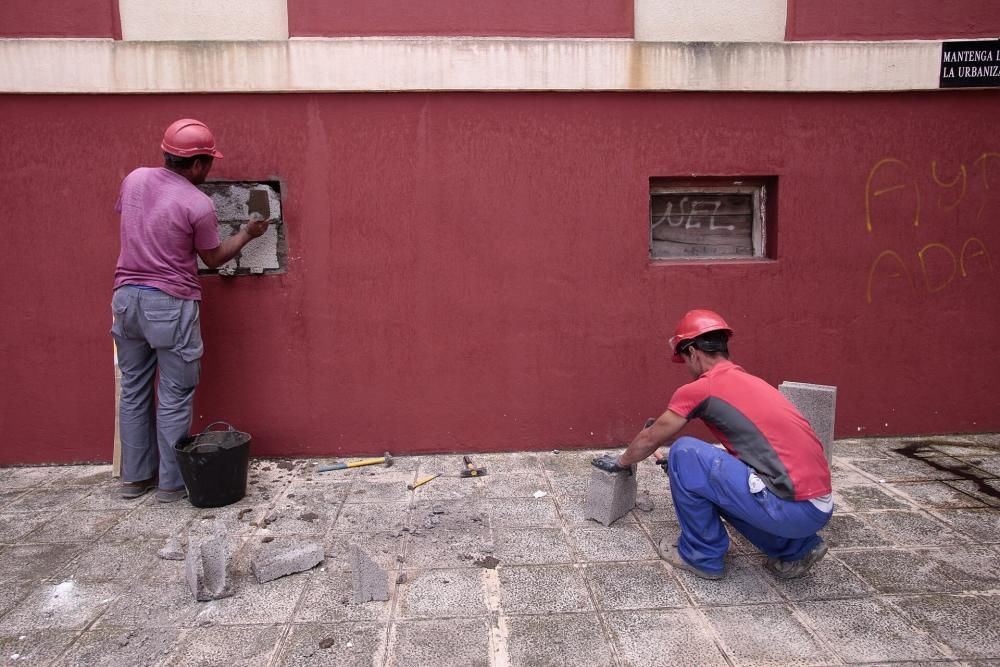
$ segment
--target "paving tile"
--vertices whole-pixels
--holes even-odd
[[[548,497],[541,498],[518,498],[514,499],[500,498],[491,499],[486,505],[492,527],[558,527],[560,523],[559,516],[553,499]]]
[[[887,546],[892,543],[866,522],[867,515],[842,514],[835,512],[826,526],[819,534],[828,544],[832,548],[865,548]]]
[[[285,628],[278,626],[212,626],[192,629],[182,633],[171,649],[170,655],[163,664],[173,666],[199,665],[199,667],[228,667],[241,666],[254,667],[268,664],[275,652]]]
[[[53,519],[21,539],[31,543],[48,542],[83,542],[95,540],[101,536],[125,518],[127,513],[123,511],[73,512],[64,511],[58,513]]]
[[[974,542],[987,543],[1000,543],[1000,512],[992,509],[976,510],[935,510],[933,514],[955,529],[971,538]]]
[[[723,667],[729,664],[719,649],[707,623],[693,609],[684,610],[607,612],[604,616],[624,665],[631,667],[661,667],[666,664],[673,664],[694,667]]]
[[[593,450],[561,450],[559,454],[543,453],[537,455],[540,467],[547,473],[554,473],[558,475],[585,476],[588,481],[593,468],[591,460],[601,454]]]
[[[849,662],[896,662],[937,659],[944,656],[929,637],[917,631],[885,602],[875,599],[862,600],[842,600],[798,603],[798,608],[808,616],[814,629],[840,657]]]
[[[408,502],[411,495],[411,490],[407,489],[407,485],[414,480],[410,477],[404,481],[400,480],[367,479],[356,482],[342,497],[344,502],[352,504],[378,502]],[[298,483],[294,483],[289,492],[296,491]]]
[[[846,439],[848,440],[834,440],[834,453],[836,458],[852,460],[857,459],[889,459],[896,455],[891,448],[895,445],[890,441],[875,439]]]
[[[915,545],[921,546],[928,545],[957,544],[968,541],[963,535],[949,528],[934,518],[919,512],[890,511],[865,515],[865,522],[893,544],[904,546]]]
[[[494,532],[493,548],[492,555],[500,560],[503,565],[552,564],[561,563],[573,563],[574,553],[562,530],[558,528],[497,528]]]
[[[956,582],[958,590],[966,591],[989,590],[1000,590],[1000,553],[986,546],[972,545],[950,545],[943,548],[928,550],[917,550],[920,555],[943,565],[943,572],[949,580]]]
[[[1000,658],[1000,607],[997,596],[960,595],[932,595],[906,598],[893,598],[892,602],[912,621],[938,641],[946,645],[960,658]]]
[[[159,665],[169,654],[170,649],[180,635],[181,630],[177,628],[158,628],[154,630],[124,630],[120,628],[90,629],[82,634],[56,664],[60,667],[119,667],[127,665]]]
[[[343,505],[338,516],[331,530],[341,532],[380,532],[397,530],[407,525],[409,513],[409,506],[407,502],[401,503],[375,503]]]
[[[158,581],[138,580],[132,582],[115,601],[111,603],[94,626],[100,628],[141,629],[178,627],[190,625],[201,609],[186,584],[178,581]]]
[[[578,569],[570,565],[560,566],[535,566],[503,567],[496,569],[500,585],[500,605],[505,614],[577,612],[593,610],[588,590]]]
[[[51,484],[68,474],[68,466],[17,466],[4,469],[8,473],[0,478],[0,491],[14,489],[24,489]]]
[[[28,493],[28,489],[12,489],[10,490],[0,490],[0,510],[4,510],[6,506]]]
[[[406,539],[404,558],[401,562],[403,568],[454,568],[479,567],[473,562],[482,556],[494,553],[494,543],[488,530],[462,531],[436,529],[429,531],[423,531]]]
[[[156,553],[164,545],[161,539],[145,539],[123,540],[105,539],[84,546],[77,557],[65,570],[66,576],[85,581],[110,581],[115,580],[123,582],[148,570],[154,561],[159,560]]]
[[[0,659],[4,664],[51,665],[55,660],[73,641],[78,636],[76,632],[59,631],[31,630],[23,633],[9,636],[0,636]]]
[[[4,510],[10,513],[55,511],[72,508],[91,491],[87,487],[67,486],[59,487],[47,487],[31,489],[5,505]]]
[[[394,622],[391,628],[385,667],[426,667],[430,665],[437,667],[486,667],[490,664],[489,625],[486,619],[459,618],[446,620],[415,620]]]
[[[315,623],[294,625],[288,638],[284,643],[276,664],[280,667],[302,667],[326,664],[341,667],[368,667],[381,664],[386,649],[387,627],[382,624],[367,622],[345,623]]]
[[[434,529],[461,530],[477,530],[489,528],[488,505],[482,503],[477,499],[466,498],[458,500],[433,500],[429,499],[416,502],[411,513],[410,527],[418,530],[422,530],[432,515],[436,516],[437,524]]]
[[[0,636],[24,634],[34,629],[82,630],[100,615],[104,610],[122,591],[123,587],[114,583],[75,582],[69,579],[35,588],[27,597],[23,599],[7,614],[0,619]]]
[[[337,621],[388,621],[391,605],[391,601],[373,601],[362,604],[353,604],[353,581],[351,572],[314,569],[308,572],[292,576],[302,578],[305,582],[304,591],[297,609],[294,613],[293,619],[297,622],[318,623]],[[395,585],[395,574],[386,573],[387,588],[391,591]]]
[[[192,507],[176,507],[164,508],[147,505],[138,508],[114,526],[107,536],[116,539],[151,538],[165,538],[178,534],[195,519],[196,513]]]
[[[755,605],[740,607],[714,608],[704,611],[721,639],[723,648],[731,657],[735,665],[824,665],[837,662],[837,658],[828,651],[799,620],[788,607],[781,605]]]
[[[698,606],[705,606],[737,605],[755,603],[781,602],[782,598],[764,574],[762,558],[742,556],[728,560],[725,578],[721,580],[706,580],[682,570],[673,571]]]
[[[562,496],[555,499],[561,519],[567,526],[582,527],[594,527],[602,525],[586,516],[586,496]],[[616,521],[614,525],[633,524],[637,523],[635,516],[639,512],[630,512]]]
[[[956,479],[962,478],[967,474],[974,472],[972,468],[956,460],[944,463],[939,463],[937,467],[928,460],[917,460],[905,458],[897,458],[889,460],[864,460],[854,461],[853,465],[877,479],[892,483],[899,482]]]
[[[309,578],[292,574],[260,585],[252,575],[242,576],[235,575],[230,579],[234,592],[233,596],[205,603],[201,608],[195,620],[199,625],[208,622],[221,625],[246,624],[276,624],[289,622]]]
[[[655,548],[641,528],[635,525],[620,525],[616,523],[612,527],[590,528],[577,528],[570,531],[579,558],[584,561],[620,561],[653,560],[659,558]]]
[[[519,473],[541,473],[542,469],[539,454],[528,452],[473,454],[469,456],[477,467],[486,468],[488,475]],[[456,455],[457,466],[456,470],[460,471],[463,465],[461,457]]]
[[[582,470],[581,472],[568,474],[549,471],[544,472],[549,481],[550,489],[555,497],[572,496],[579,496],[586,497],[589,488],[592,467],[588,465],[588,469]]]
[[[480,495],[485,498],[533,498],[535,493],[540,491],[549,494],[550,490],[548,479],[540,470],[536,472],[518,472],[495,474],[491,474],[480,480]]]
[[[982,504],[995,508],[1000,507],[1000,479],[983,479],[981,480],[955,480],[946,482],[947,485],[957,490],[978,501],[979,504],[967,504],[963,507],[969,507],[978,506]]]
[[[584,569],[599,610],[621,610],[686,607],[690,604],[687,595],[677,581],[670,573],[669,567],[663,562],[617,563],[591,563]]]
[[[84,547],[84,543],[61,543],[59,544],[31,544],[6,546],[0,552],[0,582],[18,579],[35,580],[46,579],[57,575]]]
[[[41,512],[39,513],[0,513],[0,544],[17,544],[21,538],[35,530],[57,516],[57,512]]]
[[[913,509],[910,505],[883,490],[882,485],[872,484],[835,487],[834,495],[837,509],[843,512],[865,512],[874,510],[897,509]]]
[[[836,459],[831,467],[831,479],[832,485],[835,490],[843,487],[870,484],[874,482],[870,477],[866,476],[843,461],[838,462]]]
[[[11,580],[3,583],[2,592],[0,596],[0,617],[15,607],[26,597],[48,585],[45,582],[37,580],[32,581],[28,580]]]
[[[984,504],[970,495],[959,490],[955,485],[964,482],[945,482],[933,481],[929,482],[899,484],[893,485],[895,489],[909,496],[920,507],[926,509],[968,508],[983,507]]]
[[[975,468],[986,472],[991,477],[1000,477],[1000,456],[996,455],[996,450],[993,450],[993,455],[978,458],[974,464]]]
[[[65,466],[65,474],[60,479],[61,484],[71,485],[94,486],[100,485],[111,486],[117,486],[118,482],[112,475],[112,466],[108,464],[81,464]]]
[[[776,578],[765,569],[765,574],[776,589],[785,596],[794,601],[820,600],[867,597],[875,594],[875,590],[852,572],[832,554],[828,554],[822,561],[812,567],[806,575],[796,579],[785,580]]]
[[[399,618],[434,617],[469,617],[486,615],[487,609],[482,570],[476,569],[453,569],[410,572],[405,583],[397,587],[398,603],[396,614]]]
[[[505,619],[507,634],[507,649],[512,667],[563,667],[569,664],[586,665],[590,667],[598,667],[616,665],[611,650],[604,638],[600,622],[596,614],[579,613],[575,614],[551,614],[543,616],[513,616]]]
[[[835,555],[867,583],[881,593],[920,593],[955,590],[956,584],[945,575],[946,568],[939,562],[917,552],[901,550],[868,550],[855,552],[839,552]]]
[[[89,487],[89,492],[73,504],[72,509],[77,511],[132,510],[155,501],[152,491],[138,498],[125,499],[120,495],[120,483],[109,485],[102,485],[94,487]]]
[[[388,570],[396,570],[399,566],[398,557],[404,553],[404,546],[407,539],[414,539],[404,537],[407,533],[400,532],[400,537],[387,533],[347,533],[331,532],[323,540],[326,558],[323,565],[329,570],[351,570],[351,546],[356,543],[378,566]],[[426,535],[421,533],[422,539]]]

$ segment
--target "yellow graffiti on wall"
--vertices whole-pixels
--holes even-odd
[[[912,275],[917,272],[922,276],[922,288],[929,294],[935,294],[970,276],[970,265],[976,264],[989,273],[993,272],[992,261],[986,243],[974,235],[963,240],[957,253],[958,242],[946,238],[923,245],[912,254],[891,249],[882,250],[871,263],[867,278],[866,303],[874,303],[873,290],[877,279],[884,281],[898,281],[902,279],[911,290],[919,288]],[[904,160],[888,157],[875,163],[867,176],[865,196],[865,225],[867,233],[875,236],[888,222],[875,216],[875,205],[881,201],[891,201],[892,220],[888,224],[918,227],[929,219],[923,208],[923,196],[917,170]],[[1000,205],[1000,182],[992,188],[988,168],[991,159],[1000,159],[1000,153],[984,152],[970,164],[981,178],[981,187],[970,188],[969,168],[963,163],[951,172],[943,170],[936,159],[930,162],[929,175],[935,191],[937,208],[942,212],[960,216],[959,206],[971,199],[976,211],[974,223],[979,223],[990,204]],[[914,272],[903,256],[909,256],[915,267]],[[879,199],[894,195],[892,200]]]

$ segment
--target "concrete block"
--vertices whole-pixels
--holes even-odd
[[[214,534],[208,538],[190,537],[185,562],[186,578],[190,589],[196,600],[201,601],[215,600],[233,595],[227,583],[227,548],[224,524],[218,519],[215,525]]]
[[[238,262],[240,268],[248,269],[252,272],[280,268],[277,254],[278,236],[278,228],[271,225],[264,234],[248,243],[240,252]]]
[[[798,410],[807,419],[823,445],[828,463],[832,464],[836,403],[836,386],[831,386],[787,381],[778,386],[781,392]]]
[[[372,561],[369,556],[356,545],[351,546],[351,560],[353,595],[353,604],[361,604],[372,601],[385,601],[389,599],[387,583],[387,573]]]
[[[264,545],[254,556],[251,564],[252,570],[259,583],[265,583],[281,577],[311,569],[324,560],[324,547],[320,544],[309,542],[296,542],[291,544],[275,542],[271,542]]]
[[[636,465],[632,465],[631,474],[626,472],[610,473],[594,467],[587,495],[587,500],[585,512],[586,518],[596,520],[604,525],[609,526],[635,508],[637,488]]]
[[[217,218],[220,223],[243,223],[250,220],[250,206],[252,195],[255,191],[265,192],[267,200],[268,218],[271,222],[281,222],[281,204],[279,194],[269,185],[262,183],[236,182],[234,183],[206,183],[198,187],[211,198],[216,209]]]

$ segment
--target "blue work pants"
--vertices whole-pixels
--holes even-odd
[[[829,521],[831,513],[823,512],[808,501],[784,500],[766,488],[752,494],[748,482],[753,469],[727,452],[692,437],[681,437],[671,446],[669,452],[669,473],[671,493],[681,530],[678,546],[679,553],[688,563],[708,572],[719,573],[724,569],[723,560],[729,545],[729,537],[722,521],[722,517],[767,556],[786,561],[800,560],[822,541],[816,533]]]

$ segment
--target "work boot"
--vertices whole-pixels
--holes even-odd
[[[185,487],[181,487],[174,490],[156,489],[155,498],[159,503],[172,503],[187,497],[188,495]]]
[[[764,566],[777,577],[781,579],[792,579],[800,577],[804,575],[818,562],[826,555],[828,548],[825,542],[822,541],[806,554],[802,559],[795,561],[785,561],[775,558],[768,558]]]
[[[725,575],[724,569],[722,572],[714,573],[698,568],[686,562],[680,554],[676,545],[670,543],[666,537],[660,539],[658,546],[658,550],[660,557],[674,567],[691,573],[700,578],[711,580],[721,580]]]
[[[157,481],[155,477],[150,479],[134,482],[123,482],[120,487],[120,496],[125,499],[134,499],[140,497],[149,491],[156,487]]]

